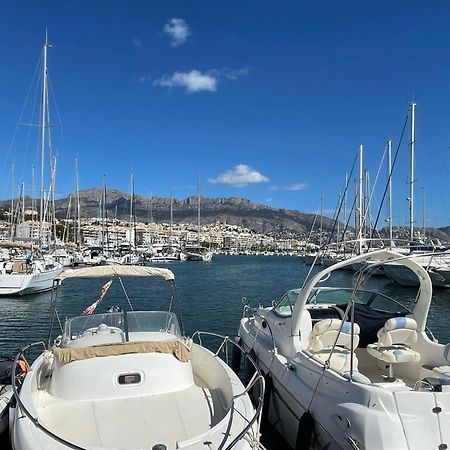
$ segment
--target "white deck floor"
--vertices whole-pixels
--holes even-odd
[[[169,450],[176,448],[176,443],[193,437],[203,433],[224,416],[219,401],[213,393],[195,385],[185,390],[161,395],[108,400],[86,401],[69,401],[58,398],[46,393],[41,395],[41,405],[38,414],[43,424],[56,434],[80,445],[87,445],[126,449],[151,449],[153,445],[160,443],[165,444]]]

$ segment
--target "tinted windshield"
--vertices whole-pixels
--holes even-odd
[[[391,298],[376,292],[361,290],[355,292],[350,288],[316,288],[311,293],[306,304],[329,304],[333,305],[340,304],[348,304],[353,298],[355,303],[363,304],[377,310],[396,312],[409,312],[405,307]],[[292,315],[292,311],[301,289],[287,291],[273,309],[274,312],[283,317],[287,317]]]

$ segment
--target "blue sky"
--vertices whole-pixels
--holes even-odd
[[[30,105],[21,112],[40,54],[46,26],[49,34],[49,74],[56,103],[52,103],[53,150],[57,155],[57,196],[66,195],[74,189],[74,157],[79,157],[80,188],[100,186],[104,175],[108,186],[128,191],[131,170],[135,172],[136,193],[183,198],[196,192],[197,176],[201,178],[202,194],[211,197],[239,196],[276,207],[316,212],[322,194],[326,211],[333,208],[360,143],[365,145],[365,164],[374,180],[387,138],[392,138],[396,148],[410,99],[417,101],[416,158],[416,225],[422,224],[422,193],[426,195],[427,225],[450,225],[450,34],[448,28],[450,9],[449,2],[370,2],[178,1],[154,1],[2,2],[0,52],[0,146],[2,150],[0,197],[9,199],[11,190],[11,164],[15,161],[17,187],[23,179],[29,192],[31,185],[31,165],[38,165],[36,129],[22,124],[33,122]],[[408,134],[403,141],[394,176],[394,222],[399,225],[407,224]],[[383,167],[374,200],[380,200],[386,177]],[[32,105],[36,95],[32,88],[28,104]]]

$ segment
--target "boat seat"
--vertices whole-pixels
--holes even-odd
[[[443,376],[450,377],[450,365],[442,365],[444,366],[433,367],[432,371],[439,377]],[[450,363],[450,344],[447,344],[444,348],[443,355],[446,360]]]
[[[377,332],[378,342],[367,346],[368,353],[377,359],[388,363],[389,373],[389,379],[395,379],[393,373],[393,364],[399,363],[420,361],[420,354],[409,347],[417,341],[417,323],[413,318],[407,317],[398,317],[387,320],[383,328]]]
[[[324,364],[328,364],[330,368],[342,374],[346,373],[350,371],[351,358],[351,322],[343,322],[338,319],[325,319],[318,322],[314,325],[310,334],[309,341],[308,351],[312,354],[313,358]],[[359,342],[359,326],[355,322],[354,327],[353,347],[356,348]],[[357,359],[355,354],[353,354],[353,371],[357,371]]]

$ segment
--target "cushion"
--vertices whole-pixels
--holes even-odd
[[[368,344],[367,349],[368,353],[375,357],[377,359],[384,361],[388,363],[396,363],[409,362],[420,361],[420,353],[403,346],[399,345],[385,346],[381,346],[377,343],[378,344]]]

